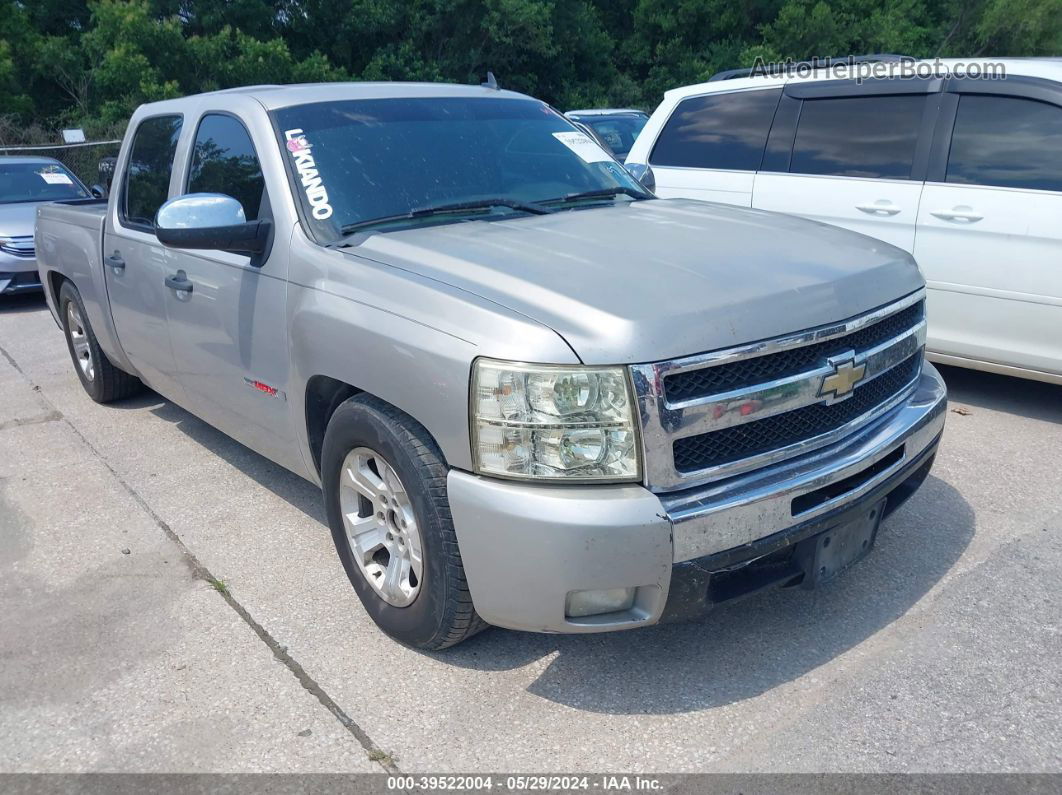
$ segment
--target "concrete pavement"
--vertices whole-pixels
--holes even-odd
[[[701,622],[612,635],[559,637],[491,630],[444,654],[421,654],[388,641],[365,616],[335,556],[316,489],[152,393],[115,406],[97,406],[82,393],[59,331],[39,299],[0,302],[0,770],[408,771],[1051,771],[1062,768],[1062,387],[947,369],[954,405],[938,464],[922,491],[885,523],[873,554],[836,583],[816,592],[773,592],[718,611]]]

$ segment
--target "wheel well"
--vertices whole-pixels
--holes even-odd
[[[63,283],[67,279],[60,272],[52,270],[48,274],[48,285],[57,313],[59,310],[58,302],[59,296],[59,292]]]
[[[321,454],[326,430],[332,415],[343,402],[362,391],[354,386],[327,376],[319,375],[310,378],[307,384],[305,406],[307,437],[316,471],[320,474],[321,466]]]

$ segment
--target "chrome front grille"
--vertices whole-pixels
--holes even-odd
[[[814,450],[850,435],[902,402],[913,390],[921,371],[925,333],[924,290],[888,306],[838,324],[736,348],[632,368],[642,419],[648,485],[659,492],[693,486],[748,471]]]
[[[851,398],[839,402],[811,404],[795,410],[711,432],[677,439],[673,445],[675,468],[684,473],[726,464],[787,447],[832,431],[889,401],[917,376],[921,365],[921,354],[915,354],[880,377],[854,389]]]
[[[737,361],[730,364],[687,371],[666,377],[664,384],[668,400],[674,403],[743,388],[747,385],[775,380],[820,366],[824,359],[851,350],[862,353],[907,331],[923,319],[924,307],[920,301],[876,323],[864,327],[844,336],[813,344]]]
[[[13,256],[26,259],[32,259],[35,255],[34,240],[32,236],[21,236],[17,237],[12,237],[0,238],[4,241],[0,245],[0,251]]]

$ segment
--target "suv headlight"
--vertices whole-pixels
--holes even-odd
[[[640,481],[640,462],[631,391],[624,368],[534,365],[479,359],[473,365],[471,420],[472,439],[476,470],[481,474],[514,478],[565,481]]]

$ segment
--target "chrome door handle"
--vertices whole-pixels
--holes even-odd
[[[983,216],[968,212],[954,210],[949,211],[934,211],[930,214],[943,220],[958,221],[968,223],[973,223],[982,220]]]
[[[901,212],[901,208],[889,203],[883,204],[864,204],[856,205],[856,208],[862,212],[870,214],[892,216]]]
[[[123,271],[125,268],[125,262],[120,255],[119,251],[115,250],[113,254],[106,257],[105,258],[107,265],[116,271]]]
[[[179,270],[176,274],[170,275],[165,277],[165,283],[167,287],[179,292],[191,293],[193,290],[193,283],[187,279],[187,275],[183,270]]]

